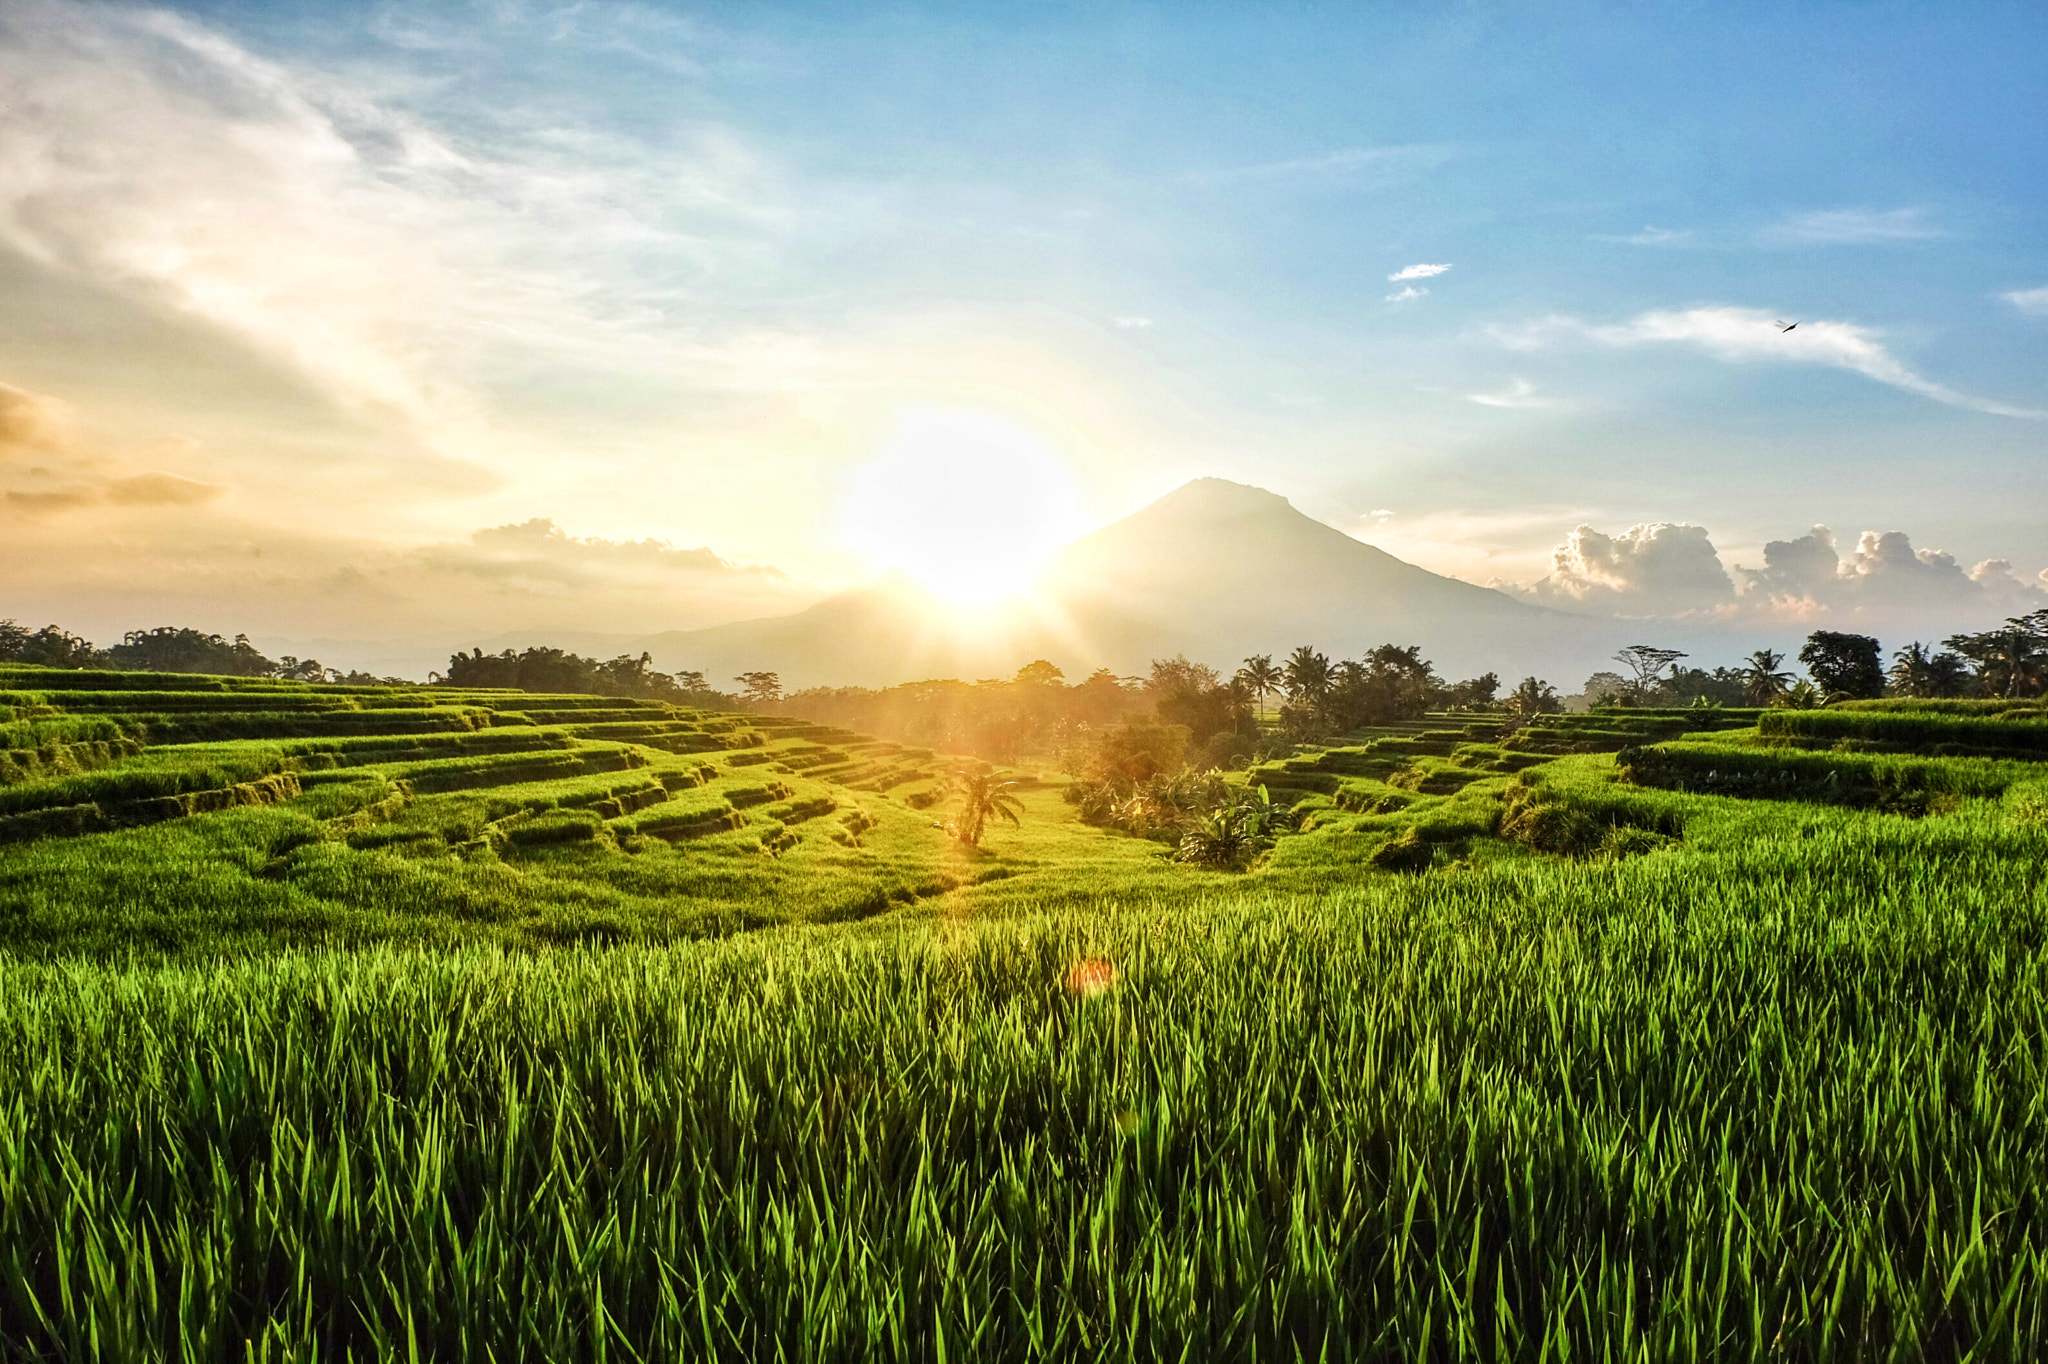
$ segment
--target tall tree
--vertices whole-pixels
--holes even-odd
[[[1989,695],[2015,697],[2037,694],[2048,688],[2048,608],[2008,620],[2000,629],[1975,635],[1955,635],[1944,641],[1948,648],[1978,664],[1980,688]]]
[[[1265,701],[1270,694],[1280,689],[1284,681],[1284,674],[1270,655],[1255,655],[1245,659],[1235,678],[1243,682],[1255,698],[1261,719],[1265,719]]]
[[[1014,826],[1021,826],[1022,804],[1015,794],[1017,784],[1007,781],[999,781],[986,769],[959,767],[948,773],[946,795],[960,799],[960,810],[948,829],[957,840],[970,847],[978,846],[991,819],[1006,819]]]
[[[1757,706],[1767,706],[1786,691],[1794,681],[1793,675],[1779,670],[1784,658],[1782,653],[1768,649],[1761,649],[1752,653],[1744,663],[1735,670],[1744,690],[1746,699]]]
[[[1879,641],[1873,637],[1844,632],[1816,631],[1811,634],[1798,655],[1823,695],[1863,699],[1882,696],[1885,682]]]
[[[126,670],[183,672],[250,677],[274,676],[277,665],[254,648],[244,634],[231,640],[191,628],[161,627],[152,630],[127,632],[122,642],[106,651],[113,667]]]
[[[1505,705],[1510,715],[1525,719],[1536,715],[1554,713],[1562,708],[1554,687],[1532,675],[1524,678],[1506,699]]]
[[[76,669],[109,666],[107,656],[87,640],[53,624],[32,632],[9,619],[0,621],[0,661],[59,668]]]
[[[1283,671],[1284,684],[1290,701],[1313,708],[1319,707],[1329,694],[1334,678],[1329,659],[1306,644],[1293,650]]]
[[[741,683],[744,697],[749,703],[767,705],[775,704],[782,699],[782,690],[777,673],[770,671],[753,671],[737,675],[735,680]]]
[[[1952,652],[1914,642],[1895,652],[1893,663],[1887,674],[1892,691],[1898,695],[1920,698],[1960,696],[1967,688],[1970,680],[1968,665],[1964,659]]]
[[[1613,657],[1630,671],[1628,700],[1636,704],[1647,704],[1652,698],[1667,669],[1678,660],[1688,656],[1682,651],[1646,645],[1631,645],[1617,652]]]

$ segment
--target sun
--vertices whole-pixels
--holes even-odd
[[[1052,553],[1082,530],[1076,482],[1063,458],[1028,429],[988,413],[928,408],[909,413],[854,479],[845,504],[844,541],[881,570],[900,572],[934,594],[963,607],[981,608],[1024,593]]]

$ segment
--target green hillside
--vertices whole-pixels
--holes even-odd
[[[2048,760],[2038,708],[1837,707],[1815,712],[1609,710],[1506,726],[1499,715],[1444,714],[1355,734],[1234,776],[1293,804],[1300,823],[1245,873],[1196,870],[1067,794],[1056,774],[1016,770],[1024,815],[967,849],[946,834],[941,757],[801,722],[607,698],[11,669],[0,682],[0,1353],[22,1358],[1085,1359],[2019,1358],[2048,1333],[2048,966]]]

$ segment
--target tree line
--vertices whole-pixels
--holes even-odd
[[[429,682],[450,686],[646,697],[711,708],[773,709],[906,742],[1003,761],[1062,755],[1095,742],[1106,728],[1134,719],[1185,731],[1188,762],[1225,767],[1257,754],[1262,745],[1284,746],[1443,709],[1497,710],[1522,717],[1563,708],[1551,684],[1530,676],[1504,695],[1496,673],[1447,683],[1415,646],[1384,644],[1353,660],[1333,660],[1306,644],[1278,661],[1271,655],[1250,656],[1231,676],[1182,656],[1154,661],[1146,677],[1125,677],[1101,668],[1074,685],[1050,662],[1036,659],[1008,679],[922,681],[888,688],[816,687],[785,695],[775,671],[745,671],[730,692],[713,686],[702,671],[661,672],[646,652],[601,661],[554,648],[458,653]],[[1818,705],[1837,698],[1974,696],[2027,698],[2048,694],[2048,608],[1980,633],[1950,635],[1938,645],[1909,642],[1886,660],[1877,637],[1815,630],[1797,654],[1809,677],[1788,672],[1784,653],[1762,648],[1734,667],[1686,667],[1684,651],[1634,644],[1615,655],[1623,670],[1594,673],[1577,699],[1582,705]],[[0,619],[0,661],[63,668],[182,672],[356,685],[407,684],[407,679],[326,668],[315,659],[267,658],[247,639],[170,626],[129,632],[107,649],[54,624],[35,631]]]
[[[405,684],[407,680],[325,668],[316,660],[302,660],[288,655],[276,660],[266,657],[241,633],[232,639],[186,627],[164,627],[126,632],[121,643],[104,648],[53,623],[33,632],[9,618],[0,622],[0,662],[72,669],[169,672],[355,684]]]
[[[1582,694],[1588,704],[1678,706],[1702,704],[1813,707],[1837,700],[1881,698],[2031,698],[2048,694],[2048,608],[2011,619],[1991,631],[1949,636],[1938,646],[1913,641],[1895,650],[1887,665],[1879,638],[1862,634],[1822,630],[1811,633],[1796,656],[1809,675],[1802,679],[1786,669],[1786,655],[1770,649],[1757,650],[1736,667],[1707,670],[1682,666],[1685,652],[1648,645],[1630,645],[1615,656],[1625,671],[1594,673]]]

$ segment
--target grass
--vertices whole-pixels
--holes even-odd
[[[1507,740],[1468,718],[1434,718],[1297,757],[1259,774],[1300,799],[1307,824],[1244,876],[1170,865],[1160,844],[1082,825],[1055,783],[1021,777],[1024,825],[967,850],[936,829],[935,759],[822,727],[676,712],[616,720],[617,700],[461,695],[488,720],[468,733],[155,746],[103,768],[0,785],[16,805],[183,773],[292,775],[303,791],[280,802],[0,848],[0,1353],[13,1358],[1086,1359],[2008,1359],[2048,1336],[2048,968],[2048,765],[2012,760],[1786,749],[1724,719],[1686,737],[1685,715],[1566,717]],[[1834,795],[1873,776],[1930,799],[1871,806]],[[22,673],[8,705],[73,713]],[[1717,791],[1697,769],[1794,778]],[[861,788],[854,774],[909,769],[887,792]],[[718,739],[701,753],[661,748],[676,733]],[[1072,994],[1077,964],[1111,987]]]

